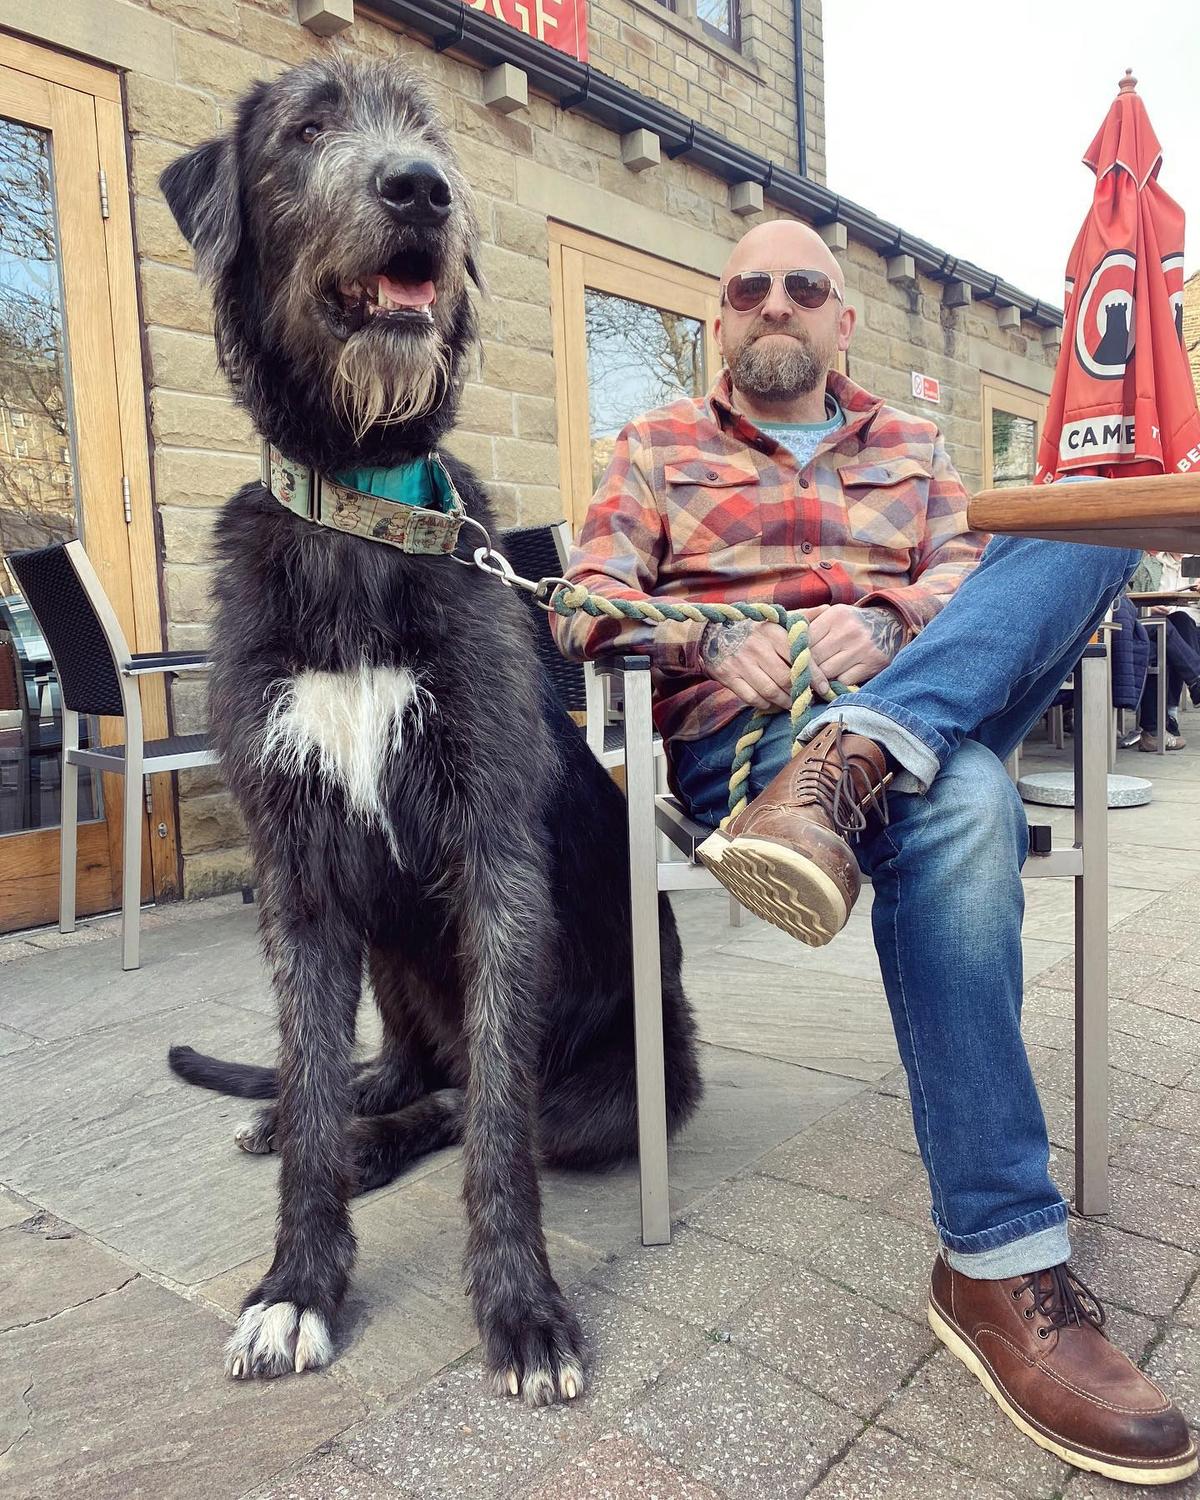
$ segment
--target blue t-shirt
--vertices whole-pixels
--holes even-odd
[[[832,394],[826,393],[827,418],[822,422],[810,424],[800,423],[757,423],[761,431],[791,451],[801,469],[806,468],[817,448],[825,437],[845,424],[845,413]]]

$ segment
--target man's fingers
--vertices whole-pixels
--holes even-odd
[[[790,664],[787,653],[787,645],[785,636],[785,654],[781,656],[766,641],[758,651],[748,648],[744,660],[751,662],[763,672],[790,702]]]
[[[822,669],[817,663],[814,656],[810,662],[810,683],[815,694],[820,697],[828,697],[830,690],[830,686],[828,678]]]
[[[763,702],[759,706],[785,709],[790,706],[790,694],[787,687],[777,684],[767,672],[755,662],[744,660],[740,664],[743,668],[745,677],[751,687]]]

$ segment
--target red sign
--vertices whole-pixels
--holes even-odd
[[[545,44],[583,61],[588,60],[586,0],[468,0],[469,7],[492,16]]]
[[[938,379],[915,371],[911,372],[912,392],[914,398],[926,401],[935,404],[940,404],[940,383]]]

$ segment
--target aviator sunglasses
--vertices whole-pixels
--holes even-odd
[[[782,278],[788,298],[796,305],[810,311],[824,305],[831,294],[840,301],[844,301],[841,293],[828,275],[814,270],[797,269],[784,272],[754,271],[732,275],[723,290],[722,299],[739,312],[748,312],[762,304],[769,295],[776,279]]]

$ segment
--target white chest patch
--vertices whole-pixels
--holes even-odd
[[[296,774],[315,769],[325,784],[342,790],[352,809],[371,821],[386,823],[380,790],[380,776],[390,759],[401,751],[405,737],[420,732],[425,713],[434,707],[432,698],[405,669],[363,666],[346,672],[304,671],[292,679],[274,701],[262,739],[261,764]]]

